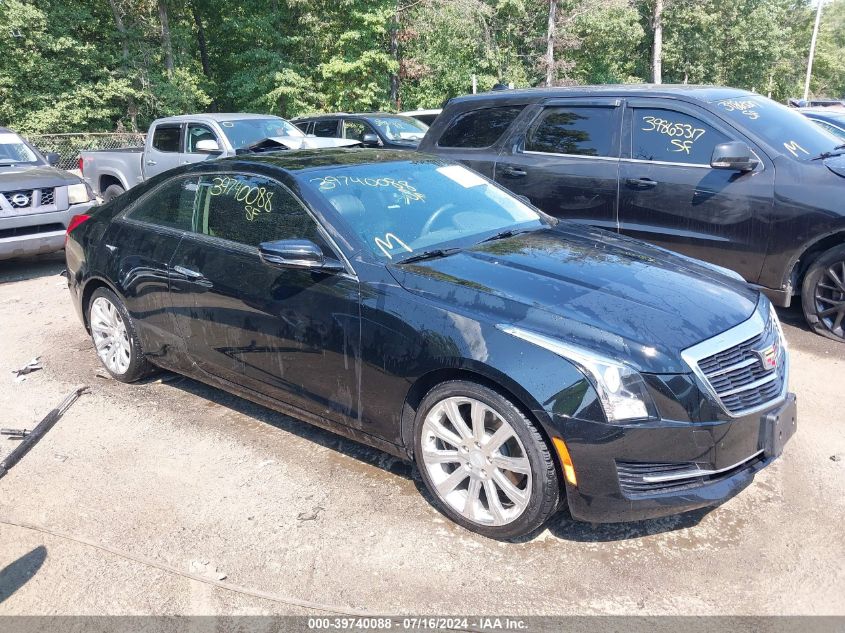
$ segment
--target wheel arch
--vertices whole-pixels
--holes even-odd
[[[797,255],[793,257],[787,269],[789,272],[783,283],[792,285],[793,293],[800,293],[804,277],[807,271],[817,258],[832,248],[845,244],[845,228],[840,228],[818,238],[814,241],[804,245]]]
[[[88,309],[91,298],[94,292],[99,288],[106,288],[115,293],[122,300],[124,295],[110,282],[103,278],[98,276],[94,276],[89,278],[84,284],[80,300],[81,304],[83,322],[86,329],[90,335],[90,326],[88,314]]]
[[[118,175],[109,172],[107,173],[101,174],[98,185],[101,196],[110,185],[119,185],[125,192],[128,188],[127,186]]]

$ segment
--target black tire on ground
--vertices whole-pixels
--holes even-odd
[[[806,320],[812,330],[816,333],[839,342],[845,342],[845,245],[840,245],[825,252],[814,261],[806,273],[802,286],[802,306]]]
[[[114,379],[126,383],[132,383],[146,376],[155,371],[155,367],[144,357],[142,348],[135,323],[131,318],[123,303],[117,295],[108,288],[102,287],[94,291],[87,305],[89,326],[92,322],[92,309],[97,298],[103,298],[110,302],[116,309],[125,327],[129,343],[129,354],[130,360],[126,371],[119,373],[113,371],[103,362],[104,367]]]
[[[417,411],[414,430],[414,454],[417,467],[437,509],[453,521],[468,529],[493,539],[510,540],[525,536],[542,526],[557,509],[562,490],[552,452],[533,421],[529,420],[511,401],[492,389],[473,382],[457,380],[442,383],[429,391],[423,399]],[[503,525],[486,525],[469,519],[440,498],[434,486],[422,456],[423,427],[427,415],[439,403],[449,397],[469,398],[479,401],[492,409],[511,426],[523,447],[531,469],[531,489],[528,504],[520,515]]]
[[[120,185],[116,184],[112,184],[107,187],[102,196],[104,202],[109,202],[115,198],[123,194],[125,191]]]

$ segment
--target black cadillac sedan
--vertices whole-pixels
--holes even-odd
[[[564,503],[575,518],[598,522],[643,519],[714,505],[747,486],[754,474],[778,456],[797,425],[795,397],[787,391],[788,356],[779,322],[767,299],[731,273],[628,238],[550,218],[477,173],[447,160],[409,152],[359,149],[245,156],[202,163],[164,173],[86,215],[76,217],[68,230],[66,251],[71,297],[105,367],[116,379],[130,383],[156,367],[171,369],[415,462],[436,506],[457,523],[493,538],[509,539],[531,533]]]

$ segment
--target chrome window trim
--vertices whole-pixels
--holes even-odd
[[[619,159],[624,162],[640,163],[669,166],[676,166],[700,168],[712,169],[711,165],[707,164],[700,164],[676,162],[653,160],[630,158]]]
[[[785,338],[773,309],[767,300],[761,298],[753,314],[749,319],[726,331],[682,351],[681,356],[697,378],[699,385],[721,409],[727,415],[732,418],[741,418],[768,409],[785,401],[788,390],[789,368],[789,356]],[[698,361],[736,346],[763,333],[768,319],[775,319],[774,325],[777,332],[779,342],[783,349],[783,383],[779,395],[775,398],[757,406],[735,412],[728,410],[704,373],[699,367]],[[743,390],[754,388],[752,384],[744,386]]]
[[[603,160],[617,162],[621,159],[617,157],[581,155],[577,154],[569,154],[550,152],[545,152],[533,150],[520,150],[518,153],[530,155],[538,155],[556,157],[560,157],[582,159]]]
[[[665,475],[644,475],[641,480],[645,483],[656,483],[709,476],[717,475],[734,469],[754,459],[764,453],[763,448],[748,457],[730,466],[719,469],[704,469],[698,468],[691,470]]]

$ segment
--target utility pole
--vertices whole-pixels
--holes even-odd
[[[820,22],[824,0],[818,0],[817,9],[814,28],[811,40],[807,72],[805,82],[803,98],[806,102],[807,98],[808,100],[812,69]]]
[[[663,31],[662,24],[663,0],[655,0],[652,19],[653,32],[652,71],[652,80],[654,84],[662,84],[662,71]]]

